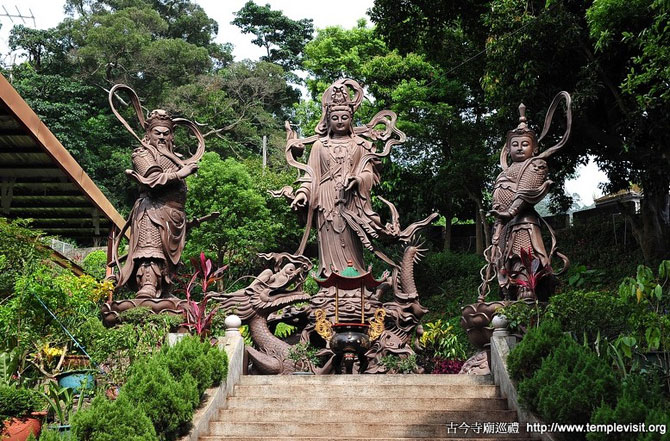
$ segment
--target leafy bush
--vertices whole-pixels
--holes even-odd
[[[381,358],[380,363],[386,368],[389,373],[405,374],[416,373],[418,370],[416,355],[412,354],[413,355],[405,356],[387,355]]]
[[[103,250],[95,250],[90,253],[83,259],[82,266],[85,272],[99,281],[103,280],[106,275],[107,257],[107,253]]]
[[[158,441],[156,433],[151,421],[140,406],[136,406],[128,397],[121,395],[115,401],[110,401],[100,395],[94,399],[90,408],[80,411],[72,417],[72,432],[77,441]]]
[[[8,221],[7,219],[0,217],[0,253],[2,264],[0,267],[0,298],[8,295],[13,289],[16,279],[48,256],[48,248],[41,246],[40,233],[26,227],[30,224],[25,220],[20,220]]]
[[[466,346],[459,340],[458,335],[454,326],[446,321],[439,319],[433,322],[429,322],[424,325],[424,331],[420,338],[421,344],[428,350],[432,350],[435,356],[444,359],[453,359],[464,360],[467,358],[466,353]]]
[[[34,390],[10,385],[0,385],[0,422],[13,417],[22,417],[34,411],[42,410],[44,404],[38,392]]]
[[[547,309],[547,316],[552,317],[560,323],[563,330],[575,332],[576,336],[581,339],[585,332],[590,343],[596,340],[598,333],[601,337],[613,341],[620,334],[626,330],[629,311],[624,302],[619,298],[608,293],[598,292],[587,292],[577,291],[553,296]]]
[[[541,318],[545,315],[545,310],[537,301],[532,304],[529,304],[523,301],[516,301],[503,308],[497,310],[497,314],[504,315],[508,322],[508,327],[511,331],[524,334],[531,328],[539,325]]]
[[[523,379],[518,386],[519,397],[522,404],[529,409],[538,413],[542,419],[563,423],[586,423],[595,407],[602,403],[613,403],[617,395],[619,384],[608,363],[599,357],[595,353],[570,339],[564,339],[542,363],[532,377]]]
[[[188,373],[183,373],[181,381],[177,381],[162,362],[161,357],[153,357],[147,360],[137,361],[131,368],[131,375],[121,391],[120,396],[126,396],[134,405],[143,410],[152,422],[157,434],[168,439],[173,439],[184,431],[191,420],[193,410],[199,403],[199,395],[195,379]]]
[[[312,346],[307,342],[301,343],[291,346],[288,352],[288,358],[293,361],[296,368],[306,372],[309,371],[310,364],[314,366],[318,365],[319,359],[317,356],[318,349]]]
[[[160,359],[162,364],[166,366],[169,371],[176,380],[180,381],[185,373],[189,373],[196,381],[200,395],[208,388],[212,385],[218,385],[225,377],[227,373],[227,358],[225,352],[213,346],[208,342],[201,342],[199,337],[195,336],[187,336],[178,342],[175,346],[169,347],[164,346],[162,350]]]
[[[590,420],[591,424],[623,424],[632,423],[663,424],[670,425],[670,404],[663,395],[660,384],[655,376],[635,374],[624,378],[622,386],[622,393],[617,399],[616,405],[603,403],[593,413]],[[588,433],[586,438],[590,441],[619,441],[653,439],[660,439],[660,434],[655,435],[643,433],[636,434],[628,433]]]
[[[525,336],[521,342],[511,351],[507,359],[507,365],[511,378],[518,381],[531,377],[540,367],[543,361],[557,345],[566,340],[570,340],[570,337],[565,335],[558,322],[550,320],[546,320],[541,323],[539,327],[531,329]]]

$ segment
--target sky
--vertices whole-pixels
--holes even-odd
[[[336,2],[320,0],[256,0],[260,4],[269,3],[273,10],[281,10],[291,19],[313,18],[315,28],[339,25],[345,28],[353,28],[359,18],[367,18],[366,11],[373,5],[373,0],[340,0]],[[246,59],[258,59],[265,51],[261,48],[250,43],[253,38],[251,34],[242,34],[237,27],[230,24],[234,17],[233,13],[241,8],[247,0],[194,0],[197,4],[201,5],[208,15],[219,23],[219,32],[215,41],[222,43],[231,42],[234,46],[233,54],[237,60]],[[44,29],[56,26],[64,17],[64,0],[21,0],[20,3],[0,0],[0,15],[5,14],[5,10],[11,14],[16,14],[17,7],[23,15],[34,15],[36,28]],[[592,159],[586,166],[580,166],[577,171],[576,178],[565,182],[565,187],[568,194],[576,193],[580,195],[582,205],[589,205],[598,197],[603,194],[597,185],[607,181],[605,173],[600,170]],[[9,31],[14,23],[21,23],[21,19],[13,18],[13,22],[7,17],[0,17],[0,52],[4,61],[9,61],[7,42]],[[33,20],[27,20],[26,25],[33,27]]]

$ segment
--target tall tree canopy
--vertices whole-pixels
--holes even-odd
[[[277,10],[272,10],[269,4],[262,6],[256,4],[251,0],[235,13],[235,18],[231,23],[237,26],[246,34],[251,33],[256,37],[252,43],[266,50],[266,55],[260,59],[278,64],[288,70],[293,70],[301,67],[301,57],[304,46],[312,38],[313,30],[313,19],[292,20]]]

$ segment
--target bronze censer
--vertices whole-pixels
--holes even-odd
[[[370,270],[362,274],[354,268],[352,262],[348,262],[348,267],[340,272],[333,271],[326,279],[314,278],[318,285],[323,288],[335,287],[335,323],[331,323],[326,317],[326,313],[322,308],[315,311],[317,333],[329,343],[330,349],[334,352],[333,367],[336,374],[342,374],[343,364],[347,375],[352,373],[355,360],[358,359],[359,365],[358,372],[363,373],[367,369],[368,360],[365,354],[370,348],[373,341],[380,337],[384,330],[384,319],[387,311],[379,307],[368,324],[365,320],[365,289],[371,290],[383,283],[384,277],[380,280],[376,280],[372,275]],[[340,290],[360,290],[360,322],[339,322],[339,316]]]

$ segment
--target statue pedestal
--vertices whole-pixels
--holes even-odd
[[[103,319],[103,324],[108,327],[114,326],[120,323],[119,315],[123,312],[138,307],[145,307],[155,314],[160,314],[183,315],[184,308],[188,301],[177,298],[136,298],[134,299],[126,299],[105,303],[101,308]]]

